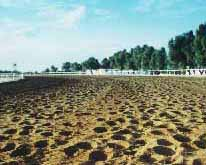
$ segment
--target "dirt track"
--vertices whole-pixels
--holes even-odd
[[[87,77],[72,77],[65,79],[40,78],[30,79],[0,85],[0,164],[36,164],[54,165],[63,164],[81,164],[85,165],[96,164],[170,164],[206,164],[206,79],[194,78],[161,78],[157,77],[153,78],[115,78],[99,77],[95,78]]]

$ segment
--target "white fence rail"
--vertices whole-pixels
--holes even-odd
[[[85,72],[50,72],[46,73],[28,73],[24,74],[24,77],[59,77],[74,76],[78,76],[87,75],[87,73]]]
[[[28,73],[23,74],[7,73],[0,73],[0,83],[13,81],[17,81],[23,79],[25,78],[23,77],[58,77],[77,76],[166,76],[193,77],[206,77],[206,69],[193,69],[173,70],[153,70],[141,71],[127,70],[109,69],[100,69],[96,70],[88,70],[84,72],[58,72],[40,73],[36,74],[32,73],[28,74]]]
[[[206,69],[191,69],[173,70],[126,70],[108,69],[100,69],[98,70],[90,70],[85,73],[88,75],[96,75],[121,76],[180,76],[197,77],[201,77],[206,76]]]
[[[174,76],[193,77],[206,77],[206,69],[191,69],[173,70],[149,70],[145,71],[141,70],[136,71],[134,70],[127,70],[109,69],[99,69],[97,70],[88,70],[84,72],[54,72],[35,74],[26,74],[23,76],[36,76],[51,77],[55,77],[64,76],[62,77],[69,76],[78,76],[82,75],[89,76]]]
[[[23,74],[9,73],[0,73],[0,83],[8,82],[21,80],[22,78],[23,80],[24,76]]]
[[[195,77],[206,77],[206,69],[184,69],[180,70],[153,70],[147,71],[151,74],[149,75],[156,76],[180,76]]]

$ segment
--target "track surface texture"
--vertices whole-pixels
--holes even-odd
[[[123,77],[85,77],[51,78],[27,78],[18,82],[5,83],[0,85],[0,164],[7,165],[36,165],[40,164],[49,165],[65,165],[70,164],[93,165],[99,165],[103,164],[112,165],[125,165],[156,164],[197,165],[206,164],[206,79],[202,78],[149,77],[139,77],[135,78]]]

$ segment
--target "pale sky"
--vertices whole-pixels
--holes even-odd
[[[0,0],[0,70],[12,69],[12,63],[17,63],[19,71],[40,71],[53,64],[59,67],[66,61],[76,61],[81,62],[87,59],[88,57],[93,56],[101,60],[104,57],[112,56],[114,52],[125,48],[129,49],[138,45],[148,44],[158,48],[162,46],[167,47],[168,40],[176,35],[191,30],[195,30],[199,24],[206,21],[206,0]]]

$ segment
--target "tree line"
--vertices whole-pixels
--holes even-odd
[[[115,53],[110,58],[105,58],[100,62],[95,57],[91,57],[81,63],[75,62],[74,63],[68,62],[63,63],[61,70],[66,72],[79,71],[90,69],[101,69],[99,68],[108,69],[118,69],[122,70],[126,69],[130,70],[154,70],[175,69],[198,68],[202,68],[206,67],[206,24],[200,24],[198,28],[195,33],[192,31],[178,35],[168,41],[168,54],[164,47],[157,49],[152,46],[145,45],[141,46],[137,46],[129,50],[122,50]],[[52,72],[57,72],[58,68],[53,65],[45,70],[47,72],[51,71]]]
[[[0,73],[14,73],[18,74],[22,72],[16,70],[12,71],[8,70],[0,70]]]
[[[171,39],[168,44],[169,48],[169,55],[171,63],[171,67],[176,68],[187,68],[185,67],[194,68],[205,68],[206,66],[206,24],[200,24],[194,35],[193,31],[190,31],[181,35],[176,36],[176,37]]]
[[[104,58],[100,63],[98,59],[94,58],[96,57],[91,57],[89,58],[85,61],[81,63],[73,62],[75,63],[67,62],[63,63],[61,70],[65,72],[80,71],[90,69],[88,70],[95,69],[101,69],[99,68],[106,69],[116,69],[125,70],[123,69],[139,70],[144,69],[142,70],[155,69],[157,70],[162,69],[166,69],[167,67],[167,56],[165,48],[157,49],[151,46],[145,45],[143,46],[138,46],[136,47],[131,49],[130,51],[124,50],[114,53],[114,55],[108,58]],[[46,69],[45,72],[57,72],[58,68],[53,65],[51,67]]]

